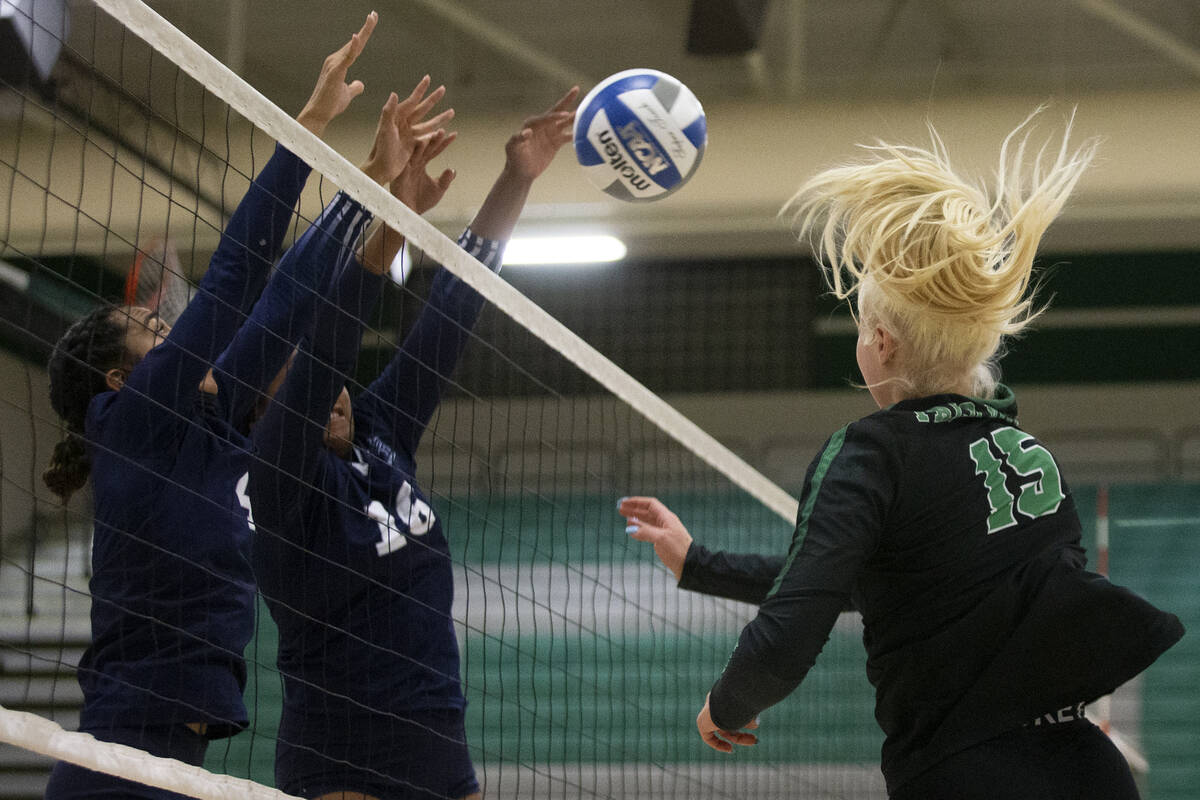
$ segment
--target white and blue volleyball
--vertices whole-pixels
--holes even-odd
[[[670,75],[652,69],[633,69],[617,73],[602,81],[588,93],[579,105],[574,128],[574,142],[577,158],[591,182],[608,194],[625,201],[638,202],[658,200],[678,190],[694,175],[703,155],[707,139],[706,119],[701,104],[688,88]]]

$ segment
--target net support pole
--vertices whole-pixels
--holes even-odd
[[[1131,769],[1136,773],[1145,774],[1149,771],[1148,761],[1140,751],[1113,726],[1111,718],[1112,706],[1112,695],[1107,695],[1098,699],[1095,704],[1097,724],[1111,740],[1125,758]],[[1109,488],[1107,484],[1101,484],[1097,487],[1095,540],[1097,567],[1096,571],[1107,578],[1109,571]]]
[[[541,308],[460,248],[455,243],[369,178],[332,148],[293,119],[140,0],[92,0],[98,6],[255,125],[311,165],[343,189],[348,191],[382,222],[405,233],[408,240],[469,285],[525,329],[555,349],[577,367],[701,459],[788,522],[794,524],[798,510],[798,501],[613,363]]]

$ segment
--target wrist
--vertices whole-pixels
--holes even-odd
[[[528,191],[532,186],[536,176],[529,175],[517,167],[507,161],[502,170],[497,182],[501,182],[513,189],[522,189]]]
[[[369,160],[368,162],[360,166],[360,170],[369,178],[376,183],[386,187],[393,177],[387,174],[384,170],[383,166]]]
[[[329,120],[320,117],[306,108],[296,118],[299,123],[315,135],[319,137],[323,135],[323,132],[327,125]]]

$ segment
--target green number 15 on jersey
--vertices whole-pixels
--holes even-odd
[[[1065,498],[1058,469],[1050,453],[1035,441],[1034,437],[1014,427],[1005,426],[971,443],[970,454],[978,475],[983,475],[991,510],[988,520],[988,535],[1018,524],[1018,515],[1031,519],[1054,513]],[[1010,474],[1015,476],[1019,487],[1015,498],[1006,483]]]

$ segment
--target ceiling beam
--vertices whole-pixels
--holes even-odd
[[[1192,46],[1151,21],[1124,8],[1111,0],[1073,0],[1076,6],[1088,13],[1108,23],[1139,41],[1166,55],[1174,61],[1200,77],[1200,50]]]
[[[806,0],[789,0],[785,7],[787,38],[784,73],[784,95],[795,102],[803,96],[805,87],[805,72],[807,45],[806,29],[807,19]]]
[[[225,64],[234,72],[239,75],[244,75],[246,53],[246,35],[249,28],[249,15],[248,0],[228,0],[227,29],[227,38]]]
[[[414,0],[415,4],[423,7],[494,50],[507,56],[542,75],[557,86],[578,85],[587,89],[599,80],[557,59],[523,39],[500,28],[493,22],[448,0]]]

